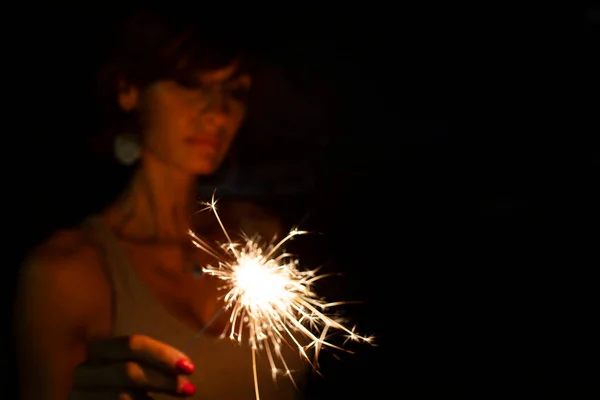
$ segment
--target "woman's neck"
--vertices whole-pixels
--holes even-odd
[[[139,168],[135,173],[129,188],[119,203],[114,207],[113,222],[122,237],[145,241],[158,241],[181,240],[185,239],[189,230],[192,214],[197,208],[197,191],[195,175],[189,173],[164,164],[152,157],[144,157]]]

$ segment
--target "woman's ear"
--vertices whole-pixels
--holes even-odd
[[[117,100],[120,108],[125,112],[130,112],[137,108],[139,99],[139,90],[134,86],[124,81],[126,80],[120,80],[118,84]]]

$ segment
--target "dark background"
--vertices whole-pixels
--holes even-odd
[[[346,309],[361,329],[378,337],[378,347],[360,346],[355,355],[322,356],[324,380],[316,379],[310,390],[312,398],[357,398],[390,396],[407,399],[444,399],[454,395],[478,397],[591,399],[600,396],[597,317],[598,313],[598,225],[600,146],[593,55],[598,53],[598,11],[581,10],[568,28],[559,18],[542,19],[523,15],[489,29],[461,29],[447,9],[404,7],[391,10],[365,8],[328,13],[311,10],[265,14],[245,22],[264,63],[252,119],[237,144],[240,168],[223,174],[223,193],[252,199],[276,211],[286,221],[324,234],[297,245],[307,263],[327,263],[327,267],[345,274],[322,290],[333,298],[363,301]],[[7,222],[5,240],[10,262],[5,266],[8,292],[12,296],[18,263],[26,251],[59,226],[73,224],[102,205],[118,189],[119,171],[104,168],[86,146],[87,129],[93,122],[91,83],[103,31],[114,16],[110,6],[88,11],[58,7],[14,15],[15,25],[2,63],[8,66],[5,139]],[[7,335],[8,383],[14,379],[13,356]]]

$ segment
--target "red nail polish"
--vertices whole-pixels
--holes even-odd
[[[196,390],[194,386],[194,385],[189,382],[185,382],[182,386],[179,392],[185,396],[192,396],[195,394]]]
[[[177,361],[175,365],[176,369],[183,373],[187,374],[191,374],[194,370],[194,365],[189,360],[185,359],[179,359],[181,360]]]

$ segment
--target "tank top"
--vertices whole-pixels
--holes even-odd
[[[148,336],[172,346],[185,352],[195,365],[195,371],[188,379],[196,386],[196,393],[191,399],[214,400],[251,400],[256,398],[255,393],[251,349],[247,343],[237,344],[226,338],[221,338],[208,335],[201,335],[190,345],[198,333],[169,313],[137,275],[128,260],[124,250],[115,235],[99,217],[91,217],[85,221],[84,226],[105,253],[105,264],[111,283],[113,293],[112,316],[112,336],[140,334]],[[301,399],[308,365],[300,356],[297,350],[285,348],[282,352],[298,389],[287,376],[278,376],[274,382],[267,354],[262,351],[257,352],[257,366],[260,400],[276,400]],[[157,400],[173,399],[174,397],[156,393],[153,397]]]

